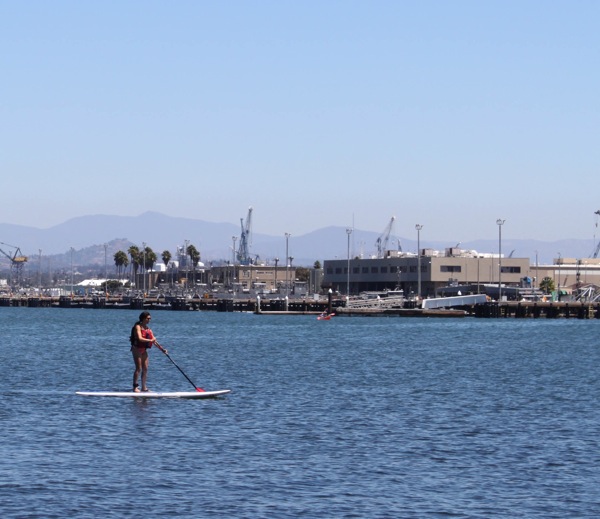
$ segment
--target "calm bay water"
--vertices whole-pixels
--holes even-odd
[[[85,398],[74,394],[78,390],[129,390],[133,365],[128,348],[128,333],[139,312],[114,310],[0,308],[0,513],[2,517],[53,517],[352,518],[516,518],[600,517],[599,321],[567,320],[507,320],[379,318],[337,318],[321,323],[315,317],[154,311],[152,329],[174,359],[197,385],[210,389],[232,388],[232,393],[217,400],[192,401]],[[171,391],[194,389],[165,356],[152,349],[148,385],[152,390]]]

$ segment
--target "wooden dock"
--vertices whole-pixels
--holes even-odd
[[[189,298],[179,297],[163,298],[97,297],[73,296],[47,297],[6,296],[0,296],[0,307],[57,308],[117,309],[150,310],[201,311],[234,312],[256,312],[258,308],[265,313],[320,314],[329,308],[329,303],[323,300],[319,301],[312,299],[291,299],[287,302],[281,299],[260,299],[260,308],[255,298]]]
[[[56,297],[0,296],[0,307],[61,308],[116,309],[194,311],[249,312],[265,315],[316,315],[331,310],[341,317],[376,316],[421,317],[439,317],[516,318],[551,319],[561,318],[568,319],[600,319],[600,303],[591,303],[571,301],[557,302],[506,301],[500,302],[490,302],[448,309],[396,308],[344,308],[344,299],[330,301],[309,299],[291,299],[287,302],[281,299],[261,299],[259,306],[255,298],[151,298],[62,296]]]
[[[592,303],[573,301],[555,302],[510,301],[506,302],[491,302],[481,305],[476,305],[473,310],[473,315],[477,317],[490,318],[532,318],[536,319],[540,318],[591,319],[600,319],[600,303]]]
[[[469,316],[468,312],[462,309],[433,309],[411,308],[386,308],[382,309],[372,308],[350,308],[340,307],[335,310],[336,316],[359,317],[375,317],[379,316],[390,317],[446,317],[459,318]]]

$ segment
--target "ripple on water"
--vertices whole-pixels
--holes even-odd
[[[238,314],[155,312],[154,329],[177,362],[197,384],[210,389],[233,388],[227,397],[208,401],[146,401],[84,398],[73,395],[79,389],[127,389],[132,375],[126,337],[137,312],[0,308],[3,362],[0,368],[0,422],[4,436],[0,446],[0,500],[4,517],[133,517],[143,513],[152,517],[235,517],[239,518],[356,517],[555,518],[600,516],[599,473],[598,353],[589,339],[598,331],[599,322],[557,321],[394,319],[335,319],[324,324],[311,317],[275,317]],[[164,357],[151,351],[150,387],[165,390],[189,389],[190,385]]]

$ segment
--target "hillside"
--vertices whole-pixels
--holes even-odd
[[[105,243],[108,263],[112,265],[112,257],[117,250],[126,250],[132,243],[140,247],[145,243],[159,255],[164,250],[169,250],[174,256],[178,247],[183,246],[186,240],[200,250],[203,263],[232,260],[232,236],[240,236],[240,227],[230,223],[218,223],[201,220],[172,217],[156,212],[148,212],[135,217],[107,215],[92,215],[70,219],[62,224],[45,229],[7,224],[0,224],[0,249],[9,255],[13,254],[16,246],[34,262],[40,254],[44,257],[53,257],[53,263],[56,267],[70,264],[72,247],[74,264],[105,263]],[[331,226],[319,229],[303,235],[290,237],[288,251],[294,264],[309,266],[318,260],[346,258],[348,253],[348,240],[345,228]],[[536,261],[536,251],[538,263],[548,263],[560,253],[562,257],[588,258],[595,248],[591,240],[563,240],[552,242],[545,242],[534,240],[511,240],[508,236],[502,243],[503,254],[507,256],[512,252],[514,257],[529,257],[532,263]],[[251,253],[264,261],[273,262],[274,258],[284,261],[286,250],[286,237],[252,233]],[[368,257],[375,253],[375,243],[379,233],[356,229],[351,236],[350,249],[351,255]],[[459,244],[462,249],[472,249],[482,252],[497,252],[498,242],[494,239],[472,241]],[[448,242],[428,242],[422,238],[421,246],[442,250],[457,243],[449,232]],[[399,237],[402,250],[416,253],[416,235],[413,239]],[[398,238],[392,236],[388,248],[398,248]],[[5,266],[9,261],[3,253],[0,258]]]

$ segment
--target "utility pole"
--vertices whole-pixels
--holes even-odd
[[[286,296],[290,295],[289,294],[289,243],[289,239],[291,235],[291,234],[286,232],[285,234],[286,242]]]
[[[350,237],[352,233],[353,230],[350,228],[346,228],[348,244],[347,242],[347,288],[346,293],[348,299],[350,295]]]
[[[420,236],[420,232],[424,226],[421,224],[415,224],[415,228],[417,231],[418,240],[417,243],[417,271],[418,283],[417,296],[420,300],[421,296],[421,259]]]
[[[501,246],[502,240],[502,234],[501,232],[502,226],[506,221],[502,219],[497,219],[496,223],[497,223],[499,231],[499,253],[498,264],[499,268],[498,273],[498,300],[500,303],[501,299],[502,290],[501,287],[502,260]]]

